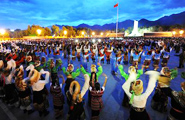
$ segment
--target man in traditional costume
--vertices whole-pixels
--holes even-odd
[[[5,88],[4,86],[5,90],[5,98],[6,102],[10,105],[14,105],[17,106],[18,104],[18,98],[17,93],[15,87],[15,85],[13,81],[14,71],[15,73],[16,64],[14,60],[12,58],[11,60],[7,62],[7,66],[4,70],[5,80]]]
[[[105,88],[107,81],[108,78],[106,74],[102,74],[105,78],[105,79],[104,83],[102,87],[100,87],[100,83],[98,82],[96,82],[92,81],[92,86],[89,87],[90,92],[91,96],[91,109],[92,113],[91,120],[98,120],[99,118],[100,111],[102,110],[103,106],[103,104],[102,97],[105,90]],[[95,75],[93,73],[92,79],[95,79]]]
[[[171,107],[170,112],[167,118],[167,120],[184,120],[185,116],[185,82],[183,82],[182,81],[181,86],[182,91],[175,91],[173,90],[169,87],[165,89],[162,89],[162,90],[167,96],[171,98]],[[181,76],[184,80],[185,78],[185,72],[182,72]]]
[[[29,76],[31,76],[29,80],[29,84],[31,85],[33,92],[33,105],[36,110],[38,110],[40,118],[44,113],[44,116],[47,116],[49,113],[46,108],[48,107],[48,103],[45,102],[47,101],[46,94],[45,86],[48,82],[49,84],[49,77],[50,75],[48,71],[44,71],[43,68],[39,73],[36,69],[35,70],[33,65],[30,66],[26,68],[26,70],[30,70]],[[45,78],[44,80],[40,80],[40,76],[43,74],[45,74]]]
[[[56,61],[56,65],[53,59],[49,59],[47,63],[47,66],[49,71],[51,75],[51,80],[53,85],[55,82],[59,82],[58,73],[59,68],[62,64],[62,60],[60,59]]]
[[[76,46],[77,56],[79,62],[80,60],[81,51],[82,49],[82,45],[80,48],[80,44],[79,46]]]
[[[94,81],[93,82],[98,82],[98,79],[101,74],[102,74],[103,70],[102,65],[101,67],[100,63],[98,63],[99,67],[98,66],[98,70],[97,72],[96,65],[92,64],[91,67],[91,73],[88,73],[81,65],[81,72],[84,74],[88,74],[90,78],[90,81],[89,85],[92,86],[92,81],[93,79]],[[88,96],[89,100],[88,98],[89,104],[90,105],[91,100],[90,102],[91,98],[90,92],[89,92]],[[96,78],[92,79],[92,75],[96,76],[94,77]]]
[[[130,72],[130,74],[128,80],[124,83],[122,87],[125,92],[127,95],[129,97],[131,106],[130,115],[129,119],[132,120],[150,120],[150,118],[145,108],[146,108],[146,103],[149,96],[153,91],[155,87],[155,84],[158,78],[159,74],[158,72],[154,71],[148,71],[144,74],[148,74],[149,75],[149,79],[148,86],[145,92],[143,94],[143,84],[142,80],[137,80],[137,75],[134,69],[133,68]]]
[[[59,76],[61,77],[63,82],[60,84],[59,81],[52,82],[51,86],[50,87],[50,93],[52,94],[53,98],[53,102],[55,114],[55,118],[57,119],[63,115],[63,111],[64,97],[62,93],[62,89],[61,91],[63,84],[64,86],[65,81],[63,76]]]
[[[67,78],[65,82],[66,84],[64,90],[65,88],[65,95],[66,93],[69,89],[69,87],[72,81],[74,81],[75,78],[80,75],[80,69],[79,68],[75,71],[74,72],[74,68],[73,64],[68,64],[67,71],[65,67],[62,68],[63,73],[67,76]]]
[[[69,120],[75,120],[84,119],[85,115],[85,111],[83,106],[84,104],[83,96],[84,96],[87,91],[89,87],[89,83],[90,79],[88,75],[86,73],[84,76],[85,82],[83,86],[82,90],[80,90],[80,84],[76,81],[75,80],[72,82],[71,82],[69,91],[67,93],[67,99],[72,102],[70,104],[69,116]]]
[[[171,70],[167,67],[163,67],[160,73],[160,75],[158,81],[159,81],[158,84],[157,89],[156,87],[155,93],[152,99],[151,107],[155,110],[161,112],[165,112],[167,111],[168,99],[167,95],[163,92],[163,88],[164,90],[170,88],[170,84],[171,80],[175,78],[176,76],[177,78],[178,73],[177,69],[171,69]]]
[[[129,75],[125,73],[122,65],[121,65],[118,67],[121,74],[121,76],[125,78],[125,81],[127,81],[130,75],[131,71],[136,73],[138,74],[137,75],[136,79],[139,79],[142,74],[143,74],[143,70],[144,66],[141,68],[143,69],[137,70],[137,72],[136,71],[135,67],[134,66],[130,66],[128,70]],[[129,99],[127,95],[126,94],[125,92],[124,95],[124,96],[122,104],[124,107],[129,107],[130,106],[129,103]]]
[[[28,77],[24,79],[23,80],[24,74],[24,69],[22,65],[20,67],[15,70],[15,85],[17,90],[19,94],[18,94],[20,102],[20,109],[24,111],[24,113],[28,112],[28,114],[30,114],[34,112],[33,108],[32,110],[31,101],[32,101],[31,98],[31,90],[27,84],[26,81],[29,80],[29,77]]]

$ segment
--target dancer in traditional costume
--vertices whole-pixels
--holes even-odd
[[[119,64],[120,64],[122,60],[122,55],[123,57],[122,52],[123,51],[119,50],[116,55],[116,59],[118,63]]]
[[[124,52],[124,60],[123,61],[124,65],[128,65],[128,50],[127,48]]]
[[[125,78],[125,81],[127,81],[130,75],[131,71],[136,73],[137,74],[136,80],[137,78],[138,80],[143,73],[144,66],[142,66],[142,69],[138,70],[137,69],[137,73],[136,70],[134,66],[130,66],[128,70],[129,75],[124,72],[123,67],[121,64],[119,67],[118,67],[121,74],[121,76]],[[129,99],[127,95],[126,94],[125,92],[124,94],[124,98],[123,99],[122,106],[127,107],[131,106],[129,104]]]
[[[85,67],[81,66],[81,72],[84,74],[88,74],[91,79],[92,74],[97,74],[94,76],[96,76],[95,80],[97,80],[94,82],[97,82],[100,75],[102,74],[103,70],[103,69],[100,63],[98,63],[98,70],[97,72],[96,65],[92,64],[91,67],[91,73],[87,72],[84,68]]]
[[[55,85],[53,84],[57,82],[58,84],[59,80],[58,75],[57,76],[59,68],[62,64],[62,60],[60,58],[57,62],[56,60],[56,65],[53,59],[49,59],[47,63],[47,66],[51,76],[51,80],[53,85]]]
[[[178,73],[177,69],[171,69],[171,70],[167,67],[163,67],[160,73],[160,75],[158,81],[159,81],[158,84],[157,89],[156,87],[155,93],[152,99],[151,107],[155,110],[161,112],[165,112],[167,111],[168,99],[167,95],[165,95],[165,92],[164,94],[163,89],[167,89],[170,88],[170,84],[171,80],[175,78],[176,76],[177,78]]]
[[[146,55],[144,51],[143,55],[145,58],[143,65],[144,65],[145,70],[147,70],[148,69],[151,62],[152,57],[154,54],[151,50],[149,51],[147,51]]]
[[[81,53],[82,47],[83,46],[79,47],[81,46],[76,46],[77,56],[79,62],[80,60]]]
[[[167,96],[171,98],[171,108],[169,114],[167,118],[167,120],[184,120],[185,116],[185,82],[183,82],[182,81],[181,86],[182,91],[175,91],[170,88],[170,87],[163,89],[162,90]],[[185,79],[185,72],[182,72],[181,77]]]
[[[105,51],[104,49],[106,56],[107,64],[110,64],[110,60],[112,53],[113,49],[114,48],[110,46],[110,48],[109,50],[106,46],[105,49]]]
[[[100,62],[104,63],[104,49],[105,48],[101,47],[99,49],[99,55],[98,62],[102,61]]]
[[[33,105],[36,110],[38,110],[40,118],[43,114],[45,116],[49,114],[49,110],[48,112],[46,108],[49,106],[46,103],[47,100],[46,95],[45,85],[48,83],[49,83],[49,77],[50,75],[48,71],[44,71],[43,68],[39,73],[35,68],[34,70],[34,66],[30,65],[32,66],[27,67],[26,70],[30,70],[29,76],[31,76],[29,80],[29,84],[32,86],[33,94]],[[45,74],[45,78],[44,80],[40,80],[40,75],[43,75],[41,74]]]
[[[140,45],[138,49],[138,52],[141,53],[143,52],[143,49],[141,45]],[[138,61],[138,63],[141,63],[141,59],[142,55],[140,55]]]
[[[22,52],[22,50],[19,54],[19,55],[16,60],[15,63],[16,61],[16,67],[20,67],[20,65],[25,63],[25,59],[26,59],[25,53]]]
[[[130,100],[131,107],[129,120],[150,120],[150,118],[145,108],[146,108],[146,103],[149,96],[153,91],[155,87],[155,84],[158,78],[159,74],[158,72],[154,71],[147,71],[145,74],[149,75],[149,79],[148,86],[145,92],[143,94],[143,84],[142,80],[136,80],[137,76],[137,75],[134,69],[133,68],[130,72],[130,75],[127,81],[124,83],[122,87],[125,92],[129,98]]]
[[[80,69],[79,68],[75,70],[77,71],[74,71],[74,68],[73,64],[68,64],[67,71],[65,67],[62,68],[63,73],[67,76],[67,78],[65,82],[66,84],[64,90],[65,88],[65,95],[66,93],[69,89],[69,87],[72,81],[74,81],[75,78],[80,75]]]
[[[88,75],[86,73],[84,76],[85,82],[83,86],[82,90],[80,90],[80,84],[76,81],[71,82],[69,91],[67,93],[67,97],[70,102],[71,100],[70,107],[69,116],[69,120],[74,120],[85,119],[85,111],[83,105],[84,107],[84,102],[83,97],[87,91],[89,87],[89,83],[90,79]]]
[[[102,74],[103,70],[102,65],[101,67],[100,63],[98,63],[98,67],[99,65],[98,70],[97,72],[96,65],[92,64],[91,67],[91,73],[88,73],[83,67],[82,65],[81,68],[81,72],[84,74],[88,74],[90,78],[90,82],[89,85],[92,86],[92,80],[93,80],[95,81],[93,82],[98,82],[98,79],[101,74]],[[88,104],[91,105],[90,103],[91,101],[91,96],[89,91],[88,98]],[[92,75],[95,75],[95,77],[96,78],[92,79]]]
[[[154,56],[154,60],[153,64],[154,70],[157,70],[159,67],[159,65],[161,53],[159,49],[156,49]]]
[[[90,49],[90,47],[86,45],[85,47],[84,45],[84,54],[85,58],[87,61],[88,63],[89,61],[89,54],[88,56]]]
[[[102,111],[103,105],[102,97],[105,90],[105,88],[107,81],[108,78],[106,74],[102,74],[105,78],[105,79],[104,83],[102,87],[100,87],[100,83],[98,82],[94,82],[94,80],[91,81],[92,86],[89,88],[91,96],[91,109],[92,113],[91,120],[99,120],[99,116],[101,109]],[[92,77],[92,79],[95,79],[96,78],[95,74],[93,74]]]
[[[22,64],[20,67],[15,70],[15,85],[17,90],[19,94],[18,93],[20,104],[20,109],[24,111],[24,113],[28,112],[28,114],[30,114],[34,112],[33,108],[32,110],[31,101],[32,101],[31,98],[31,91],[29,87],[26,83],[27,80],[29,80],[29,77],[28,77],[24,79],[23,78],[24,74],[24,70]]]
[[[131,56],[133,56],[133,60],[132,64],[137,70],[138,68],[138,62],[140,54],[141,56],[141,51],[139,54],[139,51],[135,50],[135,53],[132,49],[131,51]]]
[[[96,59],[96,57],[95,59],[98,48],[97,50],[97,44],[94,44],[90,50],[91,50],[91,58],[94,63]]]
[[[163,50],[163,55],[161,64],[163,68],[164,67],[167,66],[168,61],[170,57],[170,52],[172,49],[170,51],[170,48],[166,48],[164,52]]]
[[[64,86],[65,81],[63,76],[61,74],[60,78],[61,77],[63,82],[60,84],[59,81],[52,82],[51,86],[50,87],[50,93],[52,94],[53,98],[53,102],[55,114],[55,118],[57,119],[63,115],[63,111],[64,97],[62,93],[62,89],[61,91],[63,84]]]
[[[57,47],[55,53],[53,54],[55,59],[60,59],[61,58],[60,54],[59,47]]]
[[[5,90],[5,98],[6,102],[10,105],[16,105],[14,106],[18,105],[18,99],[17,92],[15,88],[15,84],[13,82],[13,78],[16,66],[16,64],[14,60],[12,58],[11,60],[7,62],[7,66],[4,70],[5,80],[5,88],[4,86]]]

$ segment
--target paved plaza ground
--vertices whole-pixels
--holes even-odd
[[[122,106],[123,95],[123,91],[122,86],[125,81],[121,76],[119,72],[117,76],[115,76],[111,74],[111,65],[103,64],[102,63],[103,68],[103,72],[108,76],[108,79],[104,95],[103,96],[103,100],[104,106],[101,112],[100,116],[100,120],[127,120],[129,116],[129,109]],[[51,93],[48,97],[50,105],[49,109],[50,113],[50,114],[45,117],[39,117],[39,116],[38,112],[35,112],[30,115],[24,114],[19,108],[11,107],[8,106],[1,102],[0,113],[0,120],[9,120],[10,118],[16,120],[46,120],[53,120],[55,119],[54,115],[54,111],[52,102],[52,98]],[[154,111],[151,107],[151,101],[153,94],[154,96],[154,91],[149,97],[147,102],[146,109],[150,116],[152,120],[166,120],[167,115],[170,109],[170,105],[168,105],[168,112],[166,113],[160,113],[156,111]],[[180,76],[180,75],[183,70],[185,71],[185,69],[178,69],[179,72],[177,78],[173,79],[171,83],[171,88],[175,90],[180,91],[181,90],[180,85],[181,82],[184,81]],[[179,62],[179,58],[176,56],[174,51],[173,50],[170,54],[171,56],[168,63],[168,66],[170,69],[178,66]],[[86,104],[84,105],[86,117],[86,120],[90,120],[91,111],[87,104],[88,93],[84,97]],[[141,78],[143,81],[144,87],[144,91],[145,91],[149,80],[148,76],[142,74]],[[80,84],[82,87],[84,82],[83,74],[81,73],[79,77],[75,78]],[[68,107],[66,103],[64,106],[64,117],[59,119],[66,120],[67,117]],[[80,62],[76,61],[73,62],[76,70],[78,66],[79,68],[80,66]],[[100,84],[103,85],[104,79],[105,78],[101,75],[99,79]],[[125,66],[124,64],[124,69],[127,73],[129,65]],[[67,60],[63,58],[63,62],[64,66],[67,64]],[[88,64],[88,70],[90,71],[89,67],[92,63],[92,61],[91,60]],[[143,63],[143,57],[142,59],[142,63],[139,64],[139,68],[141,68],[141,64]],[[152,64],[151,62],[150,69],[153,69]],[[47,87],[49,91],[49,84],[47,84]],[[64,94],[64,86],[62,90]],[[159,71],[162,68],[160,67]],[[64,74],[65,78],[67,77]],[[10,117],[7,116],[12,116]]]

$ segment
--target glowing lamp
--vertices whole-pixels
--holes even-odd
[[[174,35],[177,33],[174,31],[171,33]]]
[[[42,31],[39,29],[37,29],[37,34],[40,35]]]
[[[83,35],[86,33],[82,32],[82,36]]]
[[[66,29],[64,32],[64,35],[68,34],[67,33]]]
[[[4,35],[5,34],[5,30],[4,29],[0,29],[0,34]]]
[[[92,35],[95,35],[95,32],[92,32]]]
[[[179,32],[181,36],[184,32],[185,31],[181,30]]]

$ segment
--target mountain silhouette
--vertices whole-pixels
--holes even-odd
[[[181,25],[185,25],[185,11],[183,12],[182,12],[178,14],[173,14],[169,16],[165,16],[159,19],[154,21],[150,21],[146,19],[142,18],[144,19],[139,20],[139,27],[146,26],[146,27],[153,26],[157,26],[168,25],[168,26],[177,24]],[[81,24],[77,26],[72,26],[75,28],[85,28],[83,27],[89,28],[93,30],[112,30],[116,28],[116,23],[105,24],[101,26],[102,25],[95,25],[91,26],[87,24],[83,24],[85,23]],[[126,21],[119,22],[118,27],[120,29],[125,28],[123,29],[127,29],[129,27],[133,27],[134,23],[134,20],[124,20]],[[61,28],[65,25],[56,25],[61,29],[63,29]],[[50,28],[52,27],[50,26],[49,26]]]

